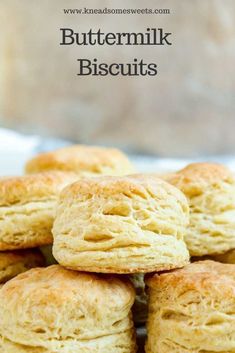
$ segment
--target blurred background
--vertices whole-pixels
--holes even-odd
[[[13,129],[26,134],[32,134],[68,140],[81,143],[118,146],[131,153],[164,157],[177,157],[190,158],[215,155],[232,155],[235,151],[235,8],[235,0],[147,0],[91,0],[87,1],[71,0],[0,0],[0,126]],[[171,47],[90,47],[60,46],[60,27],[68,26],[78,31],[98,30],[118,32],[131,31],[145,31],[146,27],[162,27],[173,34]],[[77,58],[96,58],[104,62],[131,62],[134,57],[158,64],[159,74],[154,77],[77,77]],[[76,8],[84,6],[94,7],[155,8],[170,8],[171,15],[65,15],[62,8]]]

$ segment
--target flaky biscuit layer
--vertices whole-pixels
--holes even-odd
[[[67,188],[61,193],[59,206],[53,229],[54,240],[53,249],[54,256],[61,265],[73,269],[94,272],[129,273],[148,272],[184,266],[188,262],[189,256],[183,239],[188,221],[188,207],[186,199],[180,191],[156,177],[140,175],[134,175],[123,177],[111,177],[93,178],[80,180]]]
[[[191,256],[200,256],[223,253],[235,248],[235,179],[233,174],[225,167],[219,164],[207,163],[194,163],[174,174],[166,176],[163,178],[180,189],[186,196],[188,200],[190,209],[190,224],[185,239]]]
[[[4,285],[0,292],[0,332],[3,352],[32,352],[55,352],[69,352],[73,349],[82,352],[95,352],[99,353],[111,351],[121,353],[122,346],[124,352],[135,353],[135,339],[133,333],[133,324],[131,316],[131,307],[134,301],[135,294],[132,285],[126,280],[113,276],[89,274],[66,270],[58,265],[54,265],[43,269],[35,269],[25,272]]]
[[[59,193],[65,186],[78,179],[74,173],[51,172],[18,177],[0,178],[0,251],[19,249],[30,248],[52,243],[52,238],[51,229],[53,224]]]
[[[157,275],[150,276],[146,281],[149,288],[149,300],[148,337],[146,348],[146,353],[195,353],[210,352],[231,353],[235,351],[235,266],[222,264],[212,261],[201,261],[188,265],[183,269]]]

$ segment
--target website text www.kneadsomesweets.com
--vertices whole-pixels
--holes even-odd
[[[168,8],[106,8],[108,7],[102,8],[90,8],[84,7],[82,8],[64,8],[63,10],[64,14],[69,15],[167,15],[171,14],[171,10]]]

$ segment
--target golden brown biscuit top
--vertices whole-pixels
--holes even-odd
[[[33,173],[42,171],[53,170],[74,171],[78,173],[87,172],[93,174],[105,174],[105,173],[113,170],[118,172],[120,168],[120,175],[122,171],[127,173],[134,172],[134,168],[126,156],[118,149],[81,145],[74,145],[51,152],[39,154],[39,155],[31,159],[25,166],[26,173]]]
[[[5,299],[7,303],[9,297],[12,300],[17,297],[17,307],[23,305],[27,296],[27,303],[32,302],[31,305],[36,305],[40,312],[40,306],[50,305],[59,307],[69,302],[76,304],[80,303],[91,308],[98,307],[106,304],[116,310],[134,302],[135,292],[130,282],[125,279],[121,279],[117,276],[94,274],[89,274],[65,269],[59,265],[53,265],[46,268],[35,268],[19,275],[5,285],[0,295],[2,304]]]
[[[81,179],[65,188],[61,194],[61,200],[78,199],[85,197],[86,198],[92,197],[92,195],[103,195],[108,197],[117,195],[131,198],[134,197],[139,197],[145,199],[151,198],[164,199],[168,204],[168,197],[173,196],[181,205],[185,212],[188,212],[188,206],[186,198],[178,189],[166,182],[154,176],[141,174],[135,174],[121,177],[109,176],[104,176],[102,177]]]
[[[196,290],[202,292],[207,292],[212,297],[218,294],[226,295],[226,292],[230,298],[232,294],[235,300],[235,264],[224,264],[214,261],[206,260],[204,261],[194,262],[181,269],[164,273],[147,276],[145,280],[148,286],[154,288],[169,288],[178,293],[185,290]]]
[[[59,193],[62,188],[73,182],[77,180],[77,176],[72,173],[66,173],[57,171],[59,172],[54,172],[40,173],[36,174],[17,177],[6,177],[0,178],[0,206],[8,206],[14,204],[22,204],[31,201],[45,198],[50,197]]]
[[[182,191],[188,196],[193,196],[198,193],[204,190],[209,186],[215,186],[215,187],[219,184],[224,182],[230,184],[235,184],[235,179],[231,171],[226,167],[220,164],[212,163],[206,163],[194,163],[190,164],[183,169],[175,173],[163,176],[163,179],[169,182],[177,187]]]

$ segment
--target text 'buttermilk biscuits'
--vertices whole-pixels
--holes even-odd
[[[147,328],[148,337],[146,348],[146,353],[194,353],[211,352],[231,353],[235,352],[235,265],[222,264],[212,261],[201,261],[188,265],[182,269],[160,274],[153,275],[146,279],[147,286],[149,287],[149,314]]]
[[[0,292],[0,353],[71,353],[75,352],[84,353],[136,353],[136,344],[131,313],[131,307],[134,301],[135,293],[131,284],[126,280],[114,276],[89,274],[66,270],[58,265],[54,265],[43,269],[34,269],[18,276],[3,286]]]
[[[38,172],[57,170],[74,172],[81,176],[117,175],[122,175],[129,174],[134,172],[134,167],[128,159],[126,155],[117,149],[80,145],[75,145],[73,146],[67,147],[50,152],[40,154],[31,159],[26,165],[25,170],[27,174]]]
[[[190,209],[190,224],[185,239],[191,256],[200,256],[225,253],[231,249],[235,248],[235,179],[233,174],[225,167],[219,164],[207,163],[195,163],[189,165],[185,168],[174,174],[166,176],[164,179],[180,189],[186,196],[188,200]]]
[[[155,177],[139,175],[122,177],[109,177],[93,178],[80,180],[68,187],[61,193],[59,206],[53,229],[54,240],[53,249],[54,258],[62,265],[72,269],[93,272],[128,273],[148,272],[175,268],[184,266],[189,260],[189,255],[183,239],[188,221],[188,205],[185,196],[175,187]]]
[[[77,179],[75,175],[71,173],[51,172],[18,177],[0,178],[0,251],[17,249],[30,248],[52,243],[52,238],[51,229],[53,224],[59,192],[70,183]]]

